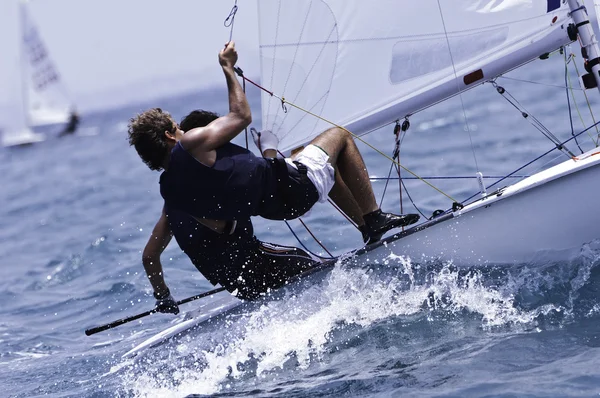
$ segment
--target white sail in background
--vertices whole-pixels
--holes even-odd
[[[63,83],[57,70],[50,57],[48,52],[28,11],[26,2],[22,1],[20,5],[21,23],[22,34],[21,38],[23,91],[25,111],[28,125],[32,127],[36,126],[66,123],[69,119],[72,106]]]
[[[301,107],[347,128],[356,134],[364,133],[415,112],[505,72],[570,42],[565,28],[572,21],[568,15],[568,6],[559,0],[422,0],[416,1],[380,0],[259,0],[259,33],[261,60],[261,83],[267,89]],[[263,128],[272,130],[280,139],[280,149],[287,151],[305,143],[331,125],[288,105],[286,113],[278,99],[263,92],[262,101]]]

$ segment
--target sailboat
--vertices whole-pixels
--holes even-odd
[[[36,130],[47,132],[61,129],[53,128],[59,125],[64,125],[70,121],[72,115],[75,111],[74,103],[70,99],[68,92],[30,14],[27,0],[20,0],[19,7],[21,34],[20,38],[21,80],[21,93],[23,120],[19,128],[4,133],[2,142],[4,146],[23,145],[43,141],[47,135]]]
[[[381,1],[343,1],[337,0],[282,2],[278,0],[259,0],[261,72],[261,82],[267,89],[262,94],[262,128],[271,130],[280,138],[281,150],[289,153],[304,145],[321,132],[333,125],[345,128],[358,138],[382,127],[417,118],[420,111],[481,84],[492,83],[498,76],[580,40],[590,73],[584,78],[590,88],[598,87],[599,53],[594,28],[598,26],[593,2],[587,9],[581,0],[425,0],[417,2]],[[556,259],[600,237],[600,216],[595,209],[595,197],[599,193],[600,149],[595,147],[582,155],[569,154],[570,159],[511,185],[503,185],[489,194],[482,181],[480,194],[471,201],[450,202],[447,210],[439,212],[422,223],[367,248],[370,260],[384,259],[391,254],[408,256],[414,261],[429,259],[450,260],[457,264],[529,262],[542,252],[552,252]],[[557,211],[566,203],[570,203],[568,211]],[[555,141],[555,146],[564,148],[564,144]]]
[[[394,0],[322,0],[285,2],[280,0],[258,0],[261,76],[260,85],[248,80],[263,89],[261,101],[263,129],[271,130],[280,140],[280,150],[287,155],[301,148],[325,129],[336,126],[346,129],[358,139],[385,126],[396,126],[399,133],[423,110],[482,84],[494,84],[497,77],[577,41],[581,42],[588,72],[581,80],[588,90],[600,87],[600,52],[597,41],[598,24],[593,3],[585,4],[580,0],[423,0],[414,3]],[[567,257],[587,243],[600,238],[600,216],[596,208],[596,199],[600,193],[600,148],[595,146],[581,155],[569,154],[567,160],[506,186],[503,179],[487,186],[480,178],[480,192],[468,199],[449,202],[448,209],[437,211],[420,223],[356,251],[354,258],[368,258],[369,263],[383,262],[391,256],[409,256],[413,262],[434,260],[451,261],[456,265],[507,264],[531,262],[541,253],[550,253],[555,261]],[[204,321],[213,314],[201,308],[182,323],[171,327],[129,351],[125,356],[132,356]],[[216,308],[229,310],[240,304],[230,297],[218,299]],[[557,150],[565,150],[566,143],[552,141]],[[502,87],[494,86],[502,94]]]

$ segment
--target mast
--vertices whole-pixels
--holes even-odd
[[[25,9],[26,5],[25,4],[27,0],[21,0],[19,3],[19,10],[20,32],[19,49],[20,69],[21,87],[21,91],[22,109],[24,121],[26,126],[29,127],[30,123],[29,112],[28,113],[29,105],[29,98],[28,87],[26,83],[27,76],[25,76],[24,66],[27,61],[25,58],[23,43],[25,39],[26,20]]]
[[[583,55],[594,78],[598,89],[600,92],[600,50],[596,36],[590,23],[586,7],[581,4],[579,0],[568,0],[569,5],[571,12],[571,16],[576,25],[578,34],[581,40],[581,44]]]

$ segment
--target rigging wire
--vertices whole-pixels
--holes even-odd
[[[370,148],[393,163],[397,165],[407,172],[423,182],[455,203],[456,201],[453,197],[436,187],[432,184],[424,180],[411,170],[394,160],[383,152],[366,141],[360,136],[353,133],[344,127],[336,123],[299,106],[287,100],[283,97],[278,95],[246,77],[242,74],[238,73],[242,78],[246,80],[251,84],[279,100],[284,104],[287,104],[294,108],[295,108],[344,131]]]
[[[426,179],[442,180],[463,179],[477,179],[481,177],[477,176],[421,176],[421,178]],[[379,181],[396,180],[400,178],[396,177],[393,177],[371,177],[370,180],[373,181]],[[483,176],[480,178],[487,179],[495,179],[502,178],[505,176]],[[406,180],[419,180],[414,177],[402,177],[399,179]],[[526,178],[531,175],[517,175],[510,178]]]
[[[479,166],[473,141],[472,135],[469,124],[463,97],[460,87],[453,54],[451,48],[450,42],[441,5],[439,0],[437,2],[443,27],[446,40],[453,70],[455,78],[457,91],[461,102],[465,124],[466,130],[469,136],[470,143],[477,173],[480,172]]]
[[[576,90],[585,91],[580,88],[566,87],[568,86],[550,84],[539,82],[528,80],[509,77],[501,75],[498,78],[515,81],[525,83],[540,85],[548,87],[553,87],[562,89],[569,88],[572,90]]]
[[[570,150],[563,145],[560,144],[560,140],[534,116],[529,113],[516,98],[509,93],[504,87],[500,86],[496,83],[496,78],[490,82],[498,93],[504,98],[516,109],[520,112],[523,117],[529,121],[531,125],[539,131],[555,145],[557,149],[561,150],[567,157],[571,158],[576,157]]]
[[[555,146],[534,159],[515,170],[492,184],[486,187],[488,189],[492,188],[501,182],[509,178],[514,178],[515,174],[539,160],[556,150],[559,148]],[[600,123],[600,122],[597,122],[592,125],[578,133],[574,137],[570,137],[570,138],[560,143],[561,146],[563,146],[575,138],[587,132],[593,128],[596,128]],[[477,192],[462,202],[465,203],[477,196],[480,192]],[[578,158],[574,156],[573,160],[577,160]]]
[[[564,74],[566,89],[567,105],[569,116],[571,131],[571,135],[572,135],[577,146],[583,155],[584,152],[575,136],[571,106],[568,85],[568,65],[572,58],[570,55],[568,59],[567,56],[564,52],[565,66],[565,72]]]
[[[233,36],[233,32],[235,20],[235,17],[238,11],[237,0],[235,0],[234,6],[232,8],[229,14],[226,18],[224,22],[224,26],[226,27],[230,27],[229,43],[230,41],[231,43]]]
[[[580,110],[574,93],[574,89],[571,80],[571,76],[567,73],[568,87],[568,91],[570,92],[572,100],[578,115],[584,129],[586,125]],[[575,54],[571,53],[570,52],[569,59],[574,61],[566,63],[572,63],[575,67],[579,79],[579,74],[575,61],[574,63]],[[597,144],[593,137],[589,134],[588,134],[590,138],[594,143],[597,147]],[[585,90],[584,93],[585,95]]]
[[[596,122],[595,116],[588,96],[587,95],[586,90],[580,88],[581,92],[582,91],[592,119],[593,123],[597,123]],[[596,126],[597,137],[596,141],[589,132],[590,139],[594,142],[596,148],[599,144],[600,138],[600,130]],[[572,85],[571,86],[571,94],[576,105],[576,108],[578,112],[584,128],[586,127],[582,117],[580,113],[576,103]],[[582,78],[580,73],[576,62],[572,62],[575,68],[578,78]],[[575,57],[574,53],[572,56]]]

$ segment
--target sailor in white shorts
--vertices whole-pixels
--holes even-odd
[[[268,130],[261,133],[253,132],[254,141],[265,158],[269,158],[276,166],[278,180],[283,182],[279,190],[283,198],[284,205],[270,214],[260,215],[273,219],[293,219],[305,214],[317,201],[325,203],[330,196],[339,208],[356,223],[366,243],[372,243],[378,241],[384,233],[391,229],[416,223],[420,217],[416,214],[397,215],[382,212],[375,199],[365,165],[351,134],[345,129],[336,127],[325,131],[318,136],[303,150],[291,158],[276,159],[278,138]],[[336,191],[334,196],[332,190]]]
[[[293,158],[286,158],[285,161],[292,167],[298,170],[298,163],[306,166],[308,179],[312,182],[318,193],[319,197],[318,201],[322,203],[327,201],[329,193],[333,187],[335,182],[335,171],[333,167],[329,162],[329,155],[322,149],[315,145],[309,145]]]

